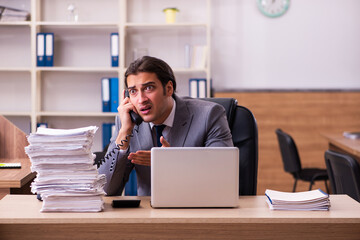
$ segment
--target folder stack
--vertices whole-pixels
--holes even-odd
[[[54,33],[37,33],[37,66],[41,67],[45,66],[49,67],[55,65],[53,64],[54,58]]]
[[[271,210],[292,210],[323,211],[329,210],[330,204],[329,195],[320,190],[321,189],[316,190],[301,192],[284,192],[271,190],[267,189],[265,192],[267,199],[266,200]]]
[[[31,186],[31,192],[39,194],[43,202],[41,212],[97,212],[103,210],[103,202],[102,197],[105,193],[103,187],[106,181],[105,175],[99,175],[97,168],[93,164],[95,156],[91,151],[94,135],[97,130],[95,126],[82,128],[65,130],[60,129],[42,128],[38,128],[36,133],[32,133],[28,137],[29,146],[25,147],[25,151],[31,159],[31,172],[37,172],[37,176]]]
[[[207,96],[207,88],[206,79],[202,79],[192,78],[190,79],[189,80],[189,96],[193,98],[206,98]]]

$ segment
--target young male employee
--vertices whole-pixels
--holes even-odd
[[[118,108],[119,113],[116,117],[116,128],[117,136],[112,137],[106,156],[110,157],[99,167],[99,173],[106,175],[107,182],[103,190],[109,195],[121,195],[124,187],[129,178],[130,173],[134,167],[137,174],[138,192],[139,196],[151,195],[150,160],[150,151],[152,147],[160,146],[165,147],[233,147],[232,138],[223,106],[211,102],[188,98],[180,98],[175,94],[176,86],[175,78],[172,70],[168,64],[161,60],[150,56],[145,56],[131,63],[125,74],[125,84],[130,96],[123,99]],[[144,121],[137,127],[131,120],[129,111],[133,111],[141,116]],[[161,135],[160,142],[156,139]],[[206,165],[203,170],[206,171]]]

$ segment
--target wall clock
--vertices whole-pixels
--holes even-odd
[[[272,18],[282,16],[288,10],[290,2],[290,0],[255,0],[257,1],[257,5],[259,9],[265,16],[272,17]]]

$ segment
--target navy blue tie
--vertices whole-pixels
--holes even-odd
[[[163,129],[167,126],[165,125],[155,125],[154,128],[155,126],[156,134],[157,146],[159,147],[163,146],[162,145],[160,141],[160,137],[162,136],[162,133]]]

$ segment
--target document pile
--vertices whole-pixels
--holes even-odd
[[[20,21],[25,21],[30,20],[30,13],[26,11],[12,8],[7,7],[3,6],[0,6],[0,22]]]
[[[267,202],[271,210],[329,210],[330,204],[329,195],[320,190],[321,189],[316,190],[301,192],[297,192],[293,193],[276,191],[266,189],[265,194],[267,197]]]
[[[95,212],[103,210],[103,202],[102,197],[104,194],[103,187],[106,181],[105,175],[99,175],[97,169],[93,164],[95,156],[91,151],[94,135],[97,129],[94,125],[89,127],[67,130],[44,128],[38,128],[37,133],[28,135],[29,146],[25,147],[25,151],[30,158],[32,164],[31,168],[32,172],[37,172],[37,176],[31,186],[31,191],[40,195],[43,201],[43,205],[41,211],[63,211],[86,212]]]

